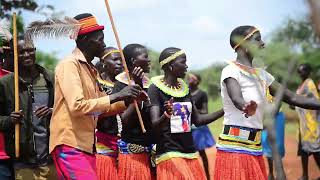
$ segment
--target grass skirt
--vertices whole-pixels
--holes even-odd
[[[118,180],[117,165],[117,159],[114,157],[112,157],[104,155],[96,154],[97,173],[98,179],[101,180],[110,180],[108,179]]]
[[[185,180],[206,179],[206,176],[204,171],[198,159],[175,158],[174,158],[169,159],[158,164],[157,165],[157,180]]]
[[[122,180],[151,180],[152,178],[150,164],[150,155],[146,153],[130,154],[122,154],[120,153],[118,157],[118,171],[119,179]]]
[[[245,154],[228,152],[217,150],[216,158],[215,163],[214,180],[265,180],[267,179],[267,175],[265,166],[263,156],[257,156]]]

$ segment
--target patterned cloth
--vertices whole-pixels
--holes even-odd
[[[191,132],[191,121],[192,107],[192,103],[190,102],[174,102],[173,105],[173,113],[170,120],[171,133],[180,133]]]
[[[320,152],[320,120],[319,111],[313,110],[301,109],[303,108],[296,107],[296,110],[299,116],[300,121],[299,122],[299,135],[300,139],[301,149],[306,152]],[[297,94],[318,99],[319,99],[319,95],[316,88],[315,84],[312,79],[306,79],[298,89]]]
[[[223,151],[228,152],[232,152],[248,154],[258,156],[262,155],[261,134],[261,130],[258,129],[248,128],[237,126],[233,126],[225,125],[223,131],[224,132],[220,134],[219,139],[217,145],[217,149]]]
[[[97,139],[96,148],[97,154],[99,154],[113,157],[117,157],[118,155],[118,149],[117,145],[119,137],[117,136],[112,135],[104,133],[97,131],[96,134]]]
[[[96,159],[94,154],[90,154],[79,150],[75,148],[65,145],[58,145],[52,152],[52,156],[56,167],[58,178],[60,180],[70,179],[75,180],[97,180],[96,167]]]
[[[177,158],[192,159],[197,159],[198,157],[198,152],[194,153],[189,153],[173,152],[169,152],[165,153],[161,155],[159,155],[156,159],[156,164],[160,164],[161,162],[169,160],[173,158]]]
[[[153,168],[156,164],[156,146],[155,144],[151,144],[149,147],[145,147],[141,145],[130,143],[128,143],[120,139],[118,141],[119,153],[122,154],[136,154],[145,153],[150,154],[150,162]]]
[[[121,139],[119,139],[118,142],[119,152],[122,154],[133,154],[146,153],[150,153],[152,149],[152,147],[153,145],[149,147],[145,147],[141,145],[137,144],[129,143],[126,142]]]

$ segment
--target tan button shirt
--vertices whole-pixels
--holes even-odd
[[[95,138],[95,134],[94,134],[98,118],[98,115],[102,114],[107,115],[113,115],[121,112],[126,108],[123,101],[111,104],[108,96],[100,90],[97,81],[97,72],[93,65],[89,64],[80,50],[76,48],[71,55],[67,57],[58,64],[56,68],[55,81],[55,98],[52,117],[50,125],[50,132],[49,151],[52,152],[56,146],[64,144],[89,153],[93,153],[93,147]]]

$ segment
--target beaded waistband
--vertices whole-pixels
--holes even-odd
[[[262,155],[261,135],[261,131],[260,129],[256,129],[237,126],[225,125],[222,133],[220,134],[217,145],[217,149],[228,152],[232,152],[248,154],[257,156]]]

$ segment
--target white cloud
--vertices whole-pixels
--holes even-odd
[[[116,11],[120,10],[135,9],[144,9],[154,7],[158,4],[159,0],[111,0],[113,1],[109,1],[110,5]]]
[[[229,45],[229,35],[232,29],[239,25],[250,24],[255,25],[261,30],[264,41],[270,32],[276,27],[282,23],[283,19],[290,15],[300,16],[301,12],[308,11],[303,5],[304,0],[296,0],[297,2],[293,3],[289,0],[280,1],[274,0],[257,2],[254,0],[235,1],[231,0],[220,1],[204,0],[200,2],[192,0],[108,0],[110,5],[120,38],[123,47],[128,43],[141,43],[159,51],[172,45],[187,50],[189,69],[205,67],[214,62],[218,62],[233,59],[235,55]],[[99,24],[105,24],[105,41],[107,45],[116,45],[107,14],[104,0],[91,0],[87,1],[81,0],[38,0],[44,3],[52,4],[58,10],[64,11],[65,15],[73,17],[77,14],[88,12],[96,16]],[[74,42],[67,40],[50,41],[46,40],[38,40],[37,47],[42,50],[48,52],[57,51],[59,58],[69,54],[74,46]],[[41,16],[29,13],[24,13],[27,24],[35,20],[44,19]],[[237,10],[239,9],[243,10],[240,14]],[[257,3],[261,8],[257,8]]]
[[[221,25],[216,21],[210,17],[208,16],[199,16],[199,17],[193,20],[191,25],[193,29],[199,32],[205,33],[209,33],[220,32],[222,25]]]
[[[72,14],[76,14],[86,12],[90,12],[94,14],[106,14],[106,8],[105,1],[103,0],[92,0],[88,1],[70,0],[66,1],[62,0],[56,0],[56,3],[55,8],[63,11],[67,14],[65,15]],[[108,0],[112,12],[122,12],[126,10],[133,9],[143,9],[155,7],[157,6],[160,0]]]

